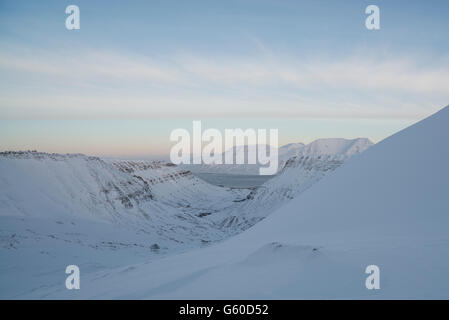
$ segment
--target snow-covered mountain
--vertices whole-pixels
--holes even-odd
[[[449,298],[449,203],[447,199],[449,188],[449,150],[446,146],[449,138],[449,106],[428,118],[384,140],[350,161],[256,225],[242,233],[219,244],[143,264],[136,264],[124,268],[110,269],[84,275],[82,282],[83,290],[69,291],[60,285],[39,289],[24,296],[29,297],[87,298],[100,297],[127,298],[329,298]],[[377,265],[380,270],[380,290],[368,290],[365,286],[367,265]]]
[[[355,154],[364,151],[373,144],[369,139],[363,138],[353,139],[329,138],[327,139],[318,139],[306,145],[302,143],[291,143],[278,148],[278,172],[283,168],[286,162],[293,157],[298,156],[311,157],[326,156],[331,155],[346,159]],[[183,165],[182,167],[187,169],[195,173],[211,173],[234,174],[257,175],[259,174],[260,165],[256,164],[248,164],[245,157],[245,164],[224,164],[224,160],[227,154],[232,154],[235,161],[236,152],[243,152],[247,158],[247,154],[253,154],[257,160],[257,149],[259,146],[236,146],[222,154],[223,164],[195,164]],[[264,148],[269,149],[265,146],[260,146]]]
[[[216,222],[233,229],[236,232],[247,229],[267,216],[275,210],[296,197],[316,183],[324,177],[335,170],[351,157],[360,153],[369,148],[372,144],[371,140],[361,138],[352,140],[340,139],[319,139],[307,145],[288,145],[281,148],[285,153],[282,155],[289,158],[281,163],[282,168],[276,176],[266,182],[261,186],[253,189],[237,206],[229,207],[228,209],[218,213],[212,217]]]
[[[207,224],[214,229],[210,222],[200,217],[201,212],[209,212],[225,208],[247,192],[237,190],[228,190],[208,184],[194,176],[189,172],[167,163],[142,161],[105,161],[99,158],[75,154],[62,155],[33,152],[6,152],[0,154],[1,185],[0,204],[0,216],[23,218],[39,218],[66,221],[73,219],[81,219],[110,224],[150,234],[149,239],[161,241],[166,244],[186,242],[190,239],[209,241],[214,233],[210,230],[204,231]]]

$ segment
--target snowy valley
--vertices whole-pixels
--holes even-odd
[[[449,297],[449,202],[447,198],[449,187],[449,149],[445,147],[449,138],[449,106],[428,118],[382,141],[356,157],[251,228],[218,244],[149,262],[89,274],[84,288],[74,293],[57,286],[28,295],[32,297],[171,299],[175,298],[196,299],[407,299],[440,299]],[[369,290],[365,287],[366,267],[374,264],[380,268],[380,290]]]
[[[284,157],[280,172],[261,186],[248,188],[221,187],[209,184],[182,167],[159,161],[104,160],[79,154],[50,154],[35,152],[4,152],[0,154],[0,241],[1,248],[0,277],[1,287],[13,289],[1,292],[1,297],[18,297],[55,284],[65,266],[76,262],[85,273],[145,261],[151,261],[166,256],[206,246],[234,235],[252,226],[331,172],[352,156],[368,148],[372,144],[367,140],[321,139],[306,146],[299,144],[288,146],[290,158]]]
[[[380,298],[445,298],[449,297],[449,203],[446,198],[449,187],[449,149],[445,147],[449,138],[449,106],[428,118],[372,146],[368,140],[321,139],[308,145],[296,144],[289,152],[278,173],[259,187],[249,189],[214,186],[200,179],[187,169],[160,162],[103,160],[81,155],[53,155],[29,152],[0,154],[1,284],[3,298],[50,298],[217,299]],[[82,271],[81,290],[65,290],[63,269],[69,264],[78,264]],[[374,264],[381,269],[381,290],[367,290],[365,286],[365,267]]]

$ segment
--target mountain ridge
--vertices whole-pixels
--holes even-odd
[[[327,155],[331,155],[336,156],[337,154],[342,158],[348,158],[353,155],[362,152],[374,144],[367,138],[357,138],[353,139],[337,138],[321,138],[306,144],[300,142],[287,144],[278,148],[278,172],[282,169],[286,162],[291,158],[295,156],[310,156],[315,157]],[[204,164],[196,164],[180,165],[184,168],[193,172],[206,173],[246,174],[249,175],[258,175],[261,166],[257,164],[246,164],[212,164],[208,165]],[[226,153],[233,152],[235,159],[236,150],[244,148],[245,156],[247,156],[247,152],[257,153],[257,145],[252,146],[236,146],[229,150],[222,153],[223,160]],[[247,157],[244,161],[247,162]]]

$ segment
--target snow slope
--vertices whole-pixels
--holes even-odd
[[[449,136],[449,106],[432,116],[388,138],[351,160],[324,179],[250,229],[220,244],[147,263],[93,273],[84,275],[80,291],[67,291],[62,285],[36,291],[23,296],[35,298],[50,297],[81,298],[216,298],[449,298],[449,149],[447,143]],[[381,290],[367,290],[365,286],[365,267],[372,264],[379,266],[381,273]]]

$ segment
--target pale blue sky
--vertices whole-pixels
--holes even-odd
[[[377,141],[449,104],[449,20],[449,1],[369,1],[359,0],[337,1],[285,1],[281,0],[197,1],[11,1],[0,0],[0,149],[36,149],[52,152],[80,152],[103,155],[141,155],[166,153],[170,145],[168,133],[179,126],[191,129],[191,119],[202,120],[208,127],[279,128],[281,144],[300,141],[308,142],[321,137],[366,137]],[[380,8],[381,30],[371,32],[365,28],[365,6],[376,3]],[[81,30],[65,30],[65,6],[77,4],[81,12]]]

